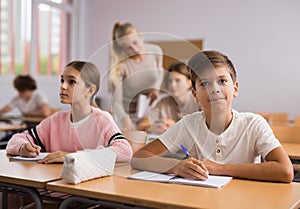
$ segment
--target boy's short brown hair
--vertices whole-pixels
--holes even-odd
[[[17,91],[22,92],[28,90],[32,90],[32,91],[36,89],[37,87],[36,82],[31,76],[27,75],[19,75],[14,79],[13,84],[14,86]]]
[[[230,74],[233,81],[234,82],[236,82],[237,73],[232,63],[227,56],[217,51],[213,50],[208,50],[210,51],[205,51],[199,52],[192,57],[189,61],[187,67],[191,74],[191,79],[193,88],[195,89],[195,85],[196,81],[199,77],[200,73],[207,69],[213,69],[217,67],[223,66],[227,68]]]

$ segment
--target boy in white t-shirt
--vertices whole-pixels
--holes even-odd
[[[0,110],[0,115],[1,115],[10,111],[14,108],[18,108],[20,111],[24,116],[35,117],[45,117],[49,116],[51,112],[48,99],[46,95],[42,92],[38,90],[37,89],[36,81],[30,76],[28,75],[20,75],[15,78],[13,82],[14,88],[18,91],[18,95],[13,98],[9,103],[2,108]]]
[[[217,51],[204,51],[196,54],[189,60],[188,67],[191,73],[192,86],[192,90],[198,104],[202,111],[185,116],[156,140],[148,144],[135,153],[131,162],[133,167],[139,169],[178,175],[186,178],[204,180],[208,177],[208,174],[217,175],[227,175],[239,178],[268,181],[291,182],[293,179],[293,168],[291,162],[286,153],[274,135],[271,128],[268,124],[261,116],[251,113],[240,113],[232,109],[232,99],[238,95],[238,83],[236,80],[236,72],[232,63],[228,57]],[[181,160],[173,158],[164,158],[163,155],[169,151],[173,154],[182,149],[182,144],[187,150],[186,154],[188,158]],[[261,156],[265,162],[259,163]]]

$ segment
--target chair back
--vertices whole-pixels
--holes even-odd
[[[294,125],[296,126],[300,126],[300,116],[298,116],[294,118]]]
[[[132,147],[133,151],[134,154],[136,151],[144,146],[146,141],[147,132],[143,131],[135,130],[122,130],[122,133],[123,135],[128,141]]]
[[[280,125],[272,125],[271,127],[273,131],[273,132],[276,137],[280,142],[291,143],[300,143],[300,126],[296,126]]]
[[[275,113],[261,112],[256,113],[260,115],[263,117],[267,120],[270,125],[274,125],[278,124],[281,125],[288,124],[288,114],[286,113]]]

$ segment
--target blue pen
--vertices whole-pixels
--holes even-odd
[[[186,156],[186,158],[191,158],[191,156],[186,147],[185,148],[182,144],[180,145],[182,149]]]

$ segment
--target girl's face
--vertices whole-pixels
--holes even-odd
[[[169,92],[176,98],[178,98],[184,95],[190,90],[191,86],[191,80],[190,80],[184,75],[178,72],[174,71],[168,74],[168,81],[167,79],[168,88]]]
[[[141,56],[144,51],[144,41],[141,35],[133,33],[129,35],[124,37],[119,40],[119,44],[122,48],[126,55],[130,57]]]
[[[74,68],[69,66],[70,67],[66,67],[66,68],[61,76],[60,98],[60,100],[61,104],[76,104],[80,103],[87,102],[89,103],[90,99],[89,89],[84,82],[80,76],[80,72],[75,69]]]
[[[233,83],[231,76],[226,67],[221,67],[216,68],[212,70],[212,69],[205,70],[199,75],[199,79],[196,80],[196,90],[193,89],[193,93],[199,106],[207,113],[223,113],[226,111],[231,111],[233,97],[236,97],[238,94],[238,82]]]

